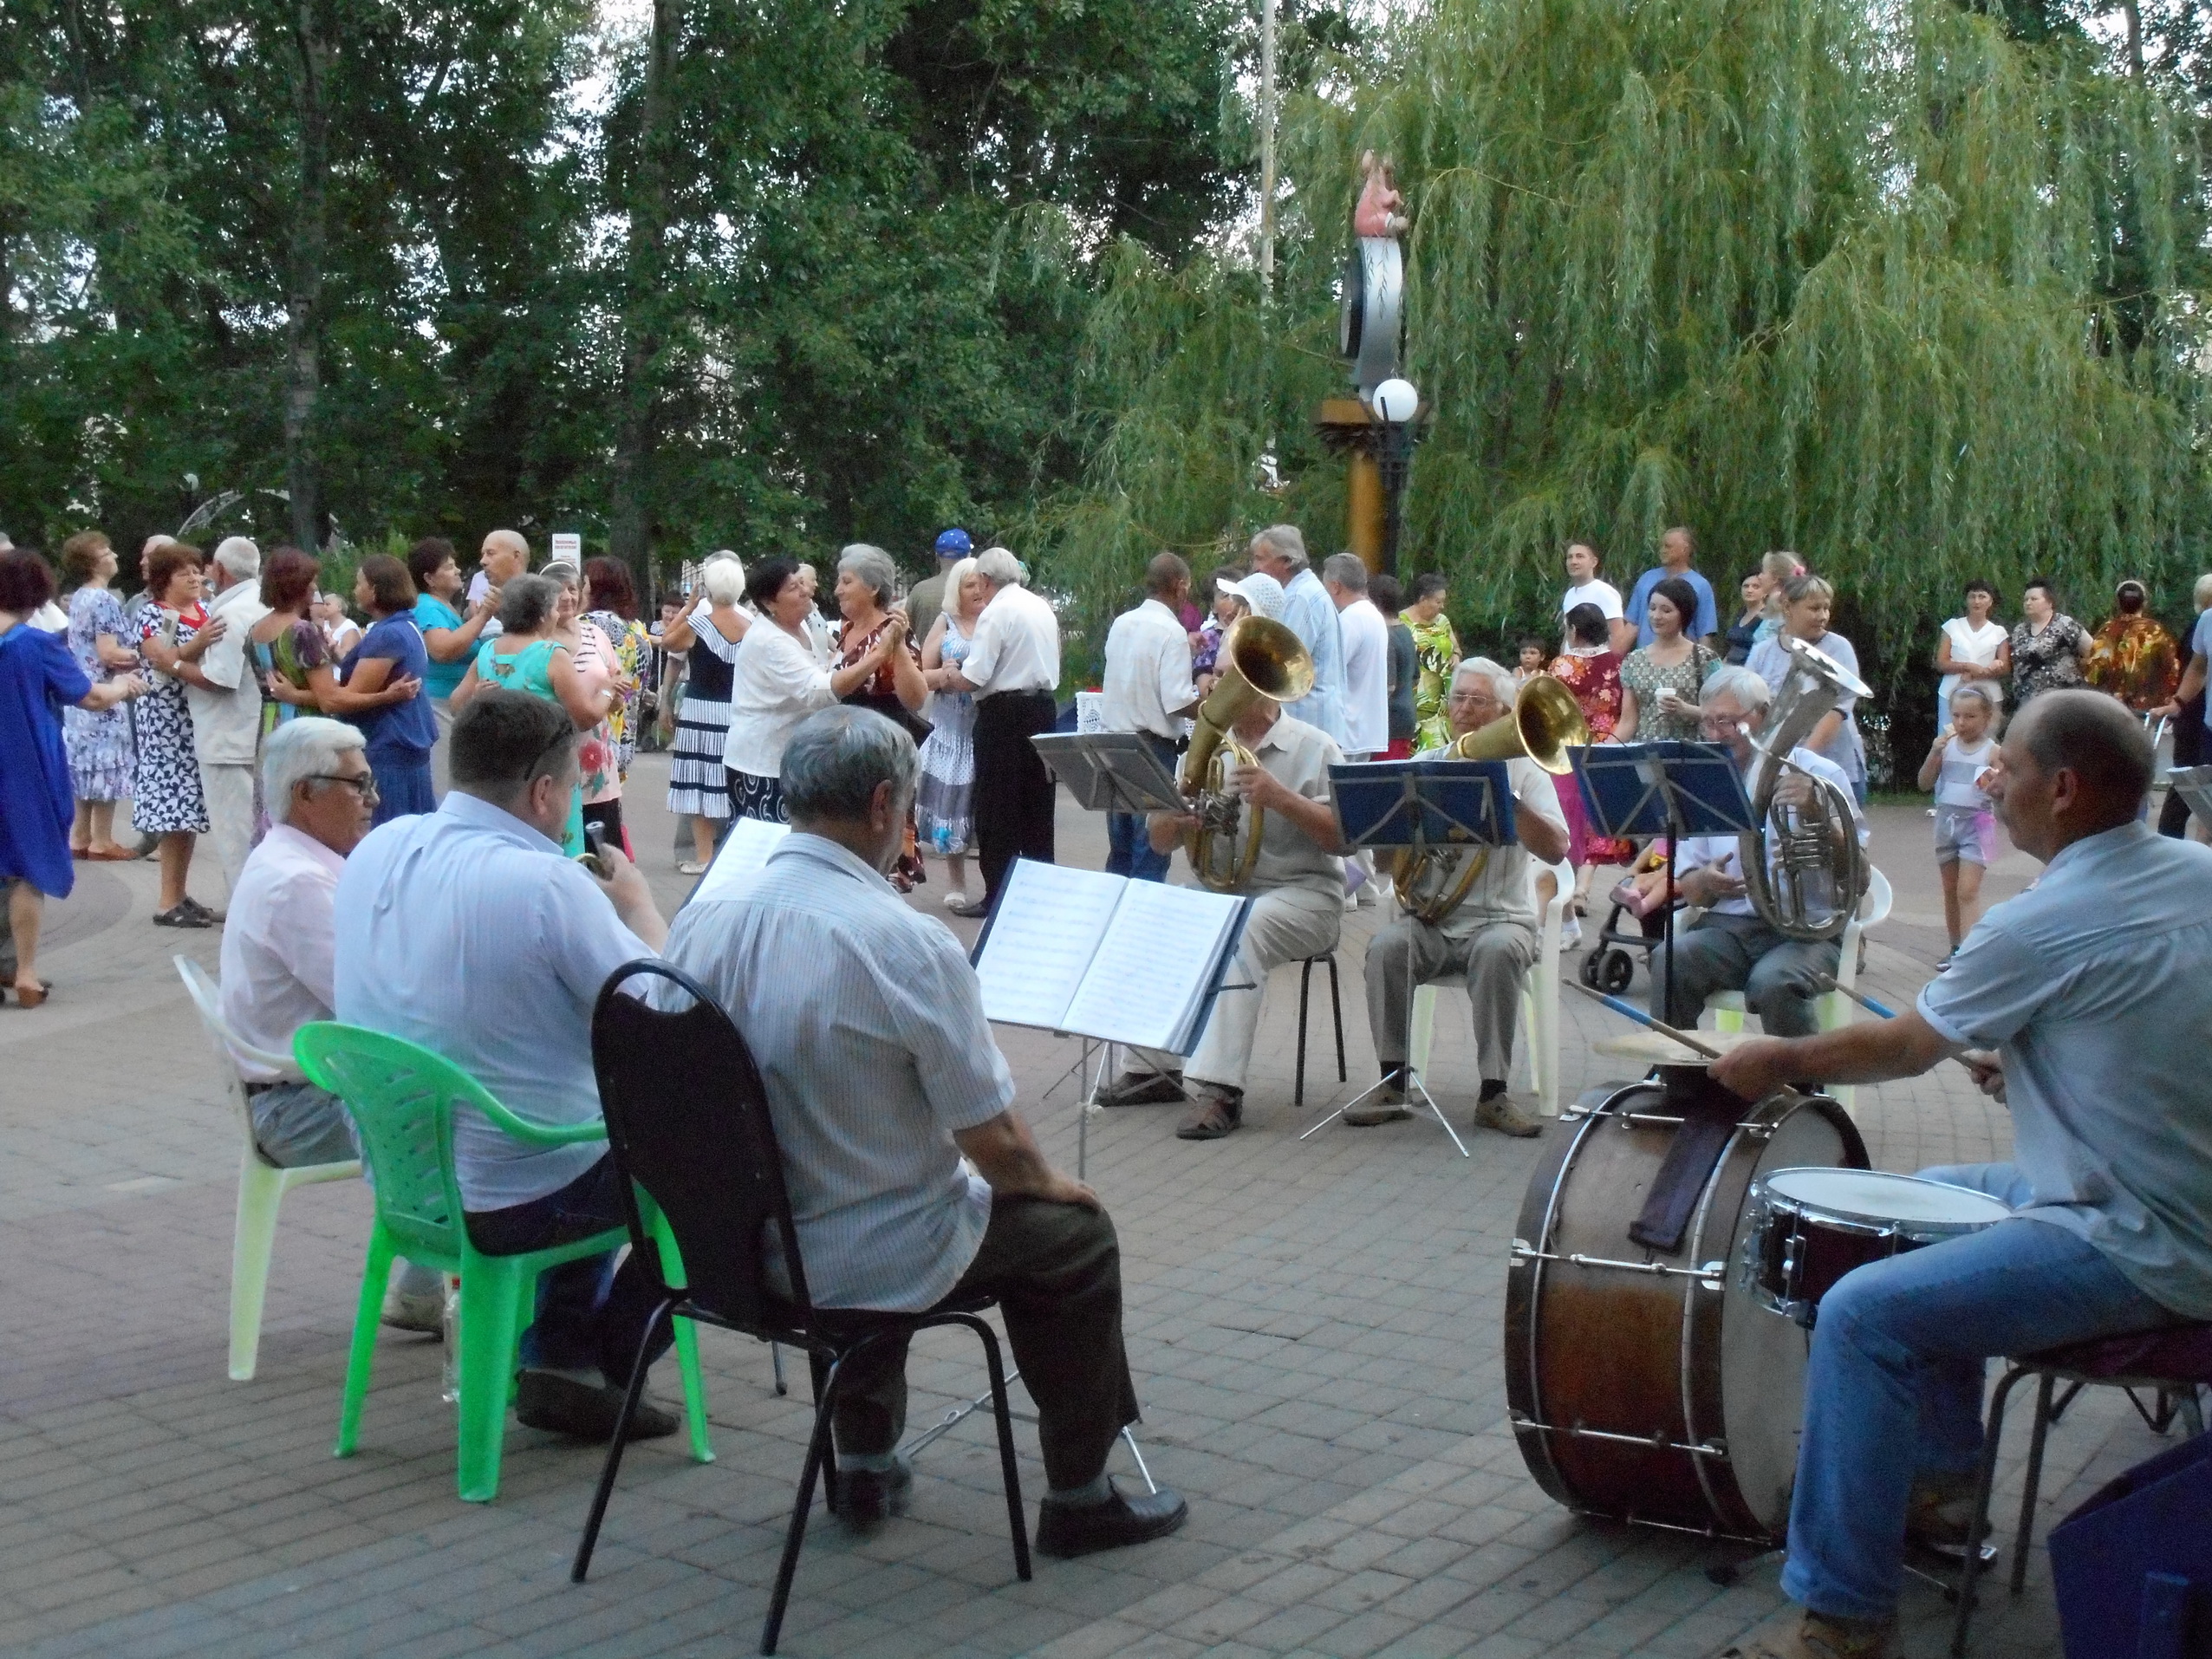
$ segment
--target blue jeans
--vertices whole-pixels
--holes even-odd
[[[1784,1592],[1814,1611],[1837,1617],[1877,1620],[1892,1616],[1899,1591],[1907,1503],[1916,1476],[1971,1473],[1981,1452],[1985,1360],[2171,1323],[2176,1317],[2141,1292],[2094,1247],[2060,1226],[2018,1218],[1972,1234],[1869,1265],[1847,1275],[1822,1298],[1805,1380],[1804,1426],[1790,1520]],[[1922,1176],[1980,1190],[2017,1207],[2031,1196],[2026,1179],[2009,1163],[1929,1168]]]
[[[1173,854],[1155,852],[1149,844],[1144,814],[1109,813],[1109,852],[1105,867],[1107,872],[1138,880],[1166,882]]]

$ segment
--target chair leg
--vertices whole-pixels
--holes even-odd
[[[699,1357],[697,1328],[693,1319],[678,1317],[673,1321],[673,1339],[683,1386],[692,1455],[696,1462],[707,1463],[715,1461],[709,1434],[703,1374]]]
[[[785,1376],[784,1361],[780,1344],[771,1340],[768,1344],[771,1348],[774,1391],[777,1396],[788,1396],[788,1386]]]
[[[816,1421],[787,1530],[787,1534],[763,1632],[761,1651],[764,1656],[774,1654],[810,1514],[816,1477],[823,1464],[830,1441],[836,1388],[840,1361],[830,1361],[825,1379],[818,1389]]]
[[[396,1247],[380,1221],[372,1224],[342,1396],[341,1422],[333,1455],[350,1457],[356,1447],[361,1414],[373,1366],[374,1351],[386,1286]]]
[[[520,1326],[517,1295],[534,1282],[536,1274],[519,1274],[504,1259],[471,1254],[465,1259],[461,1287],[458,1471],[459,1495],[465,1502],[491,1503],[497,1496],[505,1423],[511,1394]]]
[[[2187,1436],[2191,1438],[2201,1436],[2205,1431],[2204,1420],[2198,1397],[2197,1385],[2194,1383],[2184,1384],[2176,1399],[2177,1409]]]
[[[1337,960],[1332,952],[1327,962],[1329,974],[1337,1056],[1340,1083],[1349,1081]]]
[[[1018,1578],[1025,1582],[1031,1578],[1031,1562],[1021,1497],[1006,1380],[997,1335],[980,1317],[966,1316],[960,1321],[978,1333],[984,1346],[1002,1464],[1002,1480],[1009,1513],[1010,1529]]]
[[[664,1299],[654,1310],[643,1333],[634,1361],[624,1398],[571,1571],[571,1583],[584,1582],[608,1500],[613,1490],[626,1444],[628,1430],[640,1397],[647,1369],[647,1357],[656,1330],[675,1304],[673,1299]],[[691,1324],[688,1320],[677,1322],[680,1327]]]
[[[1957,1610],[1949,1651],[1955,1659],[1962,1659],[1967,1649],[1968,1626],[1974,1604],[1975,1581],[1981,1566],[1979,1539],[1985,1530],[1991,1500],[2004,1416],[2009,1395],[2019,1381],[2035,1373],[2024,1368],[2009,1368],[1991,1400],[1977,1476],[1968,1535],[1970,1544],[1964,1555],[1956,1591]]]
[[[2010,1591],[2016,1596],[2023,1591],[2027,1567],[2027,1555],[2050,1419],[2050,1406],[2057,1379],[2047,1372],[2042,1376],[2038,1390],[2032,1436],[2009,1580]]]
[[[249,1146],[242,1159],[236,1212],[230,1311],[229,1376],[235,1381],[250,1381],[255,1374],[267,1282],[283,1186],[283,1174],[263,1164]]]
[[[1313,963],[1311,958],[1302,963],[1297,1052],[1295,1065],[1293,1103],[1294,1109],[1302,1108],[1305,1065],[1310,983]]]

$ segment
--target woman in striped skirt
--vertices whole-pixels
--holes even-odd
[[[723,758],[731,717],[732,667],[751,619],[737,608],[744,591],[743,569],[736,559],[719,556],[707,562],[702,574],[705,600],[665,630],[663,640],[667,650],[687,652],[688,674],[672,751],[668,810],[691,816],[695,859],[678,865],[680,874],[700,875],[712,858],[719,826],[732,816]]]

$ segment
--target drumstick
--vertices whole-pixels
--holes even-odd
[[[1680,1044],[1706,1058],[1717,1060],[1724,1057],[1722,1051],[1655,1018],[1622,999],[1597,991],[1563,974],[1560,981],[1612,1010]]]
[[[1814,975],[1814,983],[1823,992],[1838,992],[1885,1020],[1897,1018],[1896,1012],[1851,987],[1844,986],[1829,975]]]

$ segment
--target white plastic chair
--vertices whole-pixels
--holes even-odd
[[[1565,914],[1573,899],[1574,870],[1564,861],[1550,865],[1530,858],[1527,869],[1532,908],[1538,903],[1536,878],[1547,872],[1554,877],[1556,894],[1540,918],[1539,956],[1524,986],[1521,999],[1532,1087],[1542,1116],[1557,1116],[1560,1093],[1558,1017],[1560,960],[1559,940]],[[1438,988],[1447,986],[1466,989],[1465,975],[1455,973],[1415,988],[1410,1038],[1409,1070],[1422,1077],[1428,1070]]]
[[[179,954],[172,959],[198,1011],[215,1051],[227,1089],[237,1109],[244,1135],[234,1241],[230,1316],[229,1376],[234,1381],[250,1381],[254,1376],[268,1274],[281,1200],[294,1187],[359,1177],[362,1168],[358,1159],[287,1168],[271,1164],[256,1143],[244,1083],[237,1066],[241,1053],[258,1064],[279,1070],[291,1069],[290,1057],[269,1054],[233,1037],[221,1014],[218,984],[195,962]]]
[[[1847,924],[1840,941],[1838,966],[1834,976],[1840,989],[1823,995],[1816,1000],[1816,1019],[1818,1031],[1836,1030],[1853,1023],[1857,1006],[1844,992],[1856,987],[1862,937],[1867,929],[1887,919],[1891,911],[1894,895],[1890,883],[1877,869],[1870,868],[1868,888],[1857,912]],[[1724,992],[1713,996],[1709,1004],[1715,1014],[1715,1029],[1721,1031],[1742,1031],[1747,1006],[1741,992]],[[1855,1088],[1840,1084],[1827,1090],[1849,1112],[1855,1110]]]

